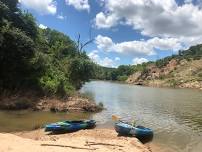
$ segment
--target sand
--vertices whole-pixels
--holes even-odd
[[[116,131],[109,129],[95,129],[91,130],[83,130],[73,133],[64,134],[58,135],[51,135],[47,134],[42,130],[38,130],[26,132],[21,132],[12,134],[4,133],[0,133],[0,152],[151,152],[148,147],[142,144],[139,140],[135,138],[125,137],[118,137]]]

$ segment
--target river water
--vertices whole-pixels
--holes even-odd
[[[137,120],[136,124],[144,125],[144,126],[152,128],[154,131],[154,136],[152,144],[157,145],[161,149],[157,151],[166,152],[202,152],[202,91],[198,90],[184,89],[156,88],[149,87],[145,87],[123,84],[101,81],[94,81],[89,83],[88,83],[82,88],[81,92],[86,94],[94,98],[96,102],[102,102],[106,109],[101,113],[95,115],[94,118],[99,121],[99,123],[107,125],[105,126],[110,126],[111,118],[112,115],[117,115],[121,117],[126,120]]]
[[[96,114],[82,113],[83,114],[75,113],[56,113],[44,112],[16,111],[11,112],[9,111],[0,111],[0,132],[9,132],[26,130],[30,130],[40,125],[61,120],[70,119],[94,119],[98,122],[98,127],[111,128],[113,127],[113,122],[111,119],[112,114],[123,118],[124,120],[131,121],[136,120],[136,124],[144,125],[144,126],[152,128],[154,131],[154,137],[150,147],[156,152],[202,152],[202,91],[189,89],[181,89],[159,88],[146,87],[131,85],[116,83],[105,81],[92,81],[85,84],[80,91],[81,92],[94,99],[97,103],[102,102],[106,110]]]

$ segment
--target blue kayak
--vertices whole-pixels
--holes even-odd
[[[63,121],[50,124],[46,125],[45,127],[45,131],[48,132],[70,132],[77,131],[83,129],[89,129],[95,127],[96,123],[96,121],[94,120],[81,120],[79,121]]]
[[[153,137],[153,133],[152,129],[143,127],[144,126],[137,126],[135,127],[129,124],[123,122],[119,122],[115,124],[115,128],[116,132],[120,134],[121,135],[135,136],[136,137],[140,139],[146,138],[150,138]]]

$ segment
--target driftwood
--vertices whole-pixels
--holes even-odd
[[[79,147],[71,146],[63,145],[49,144],[41,144],[41,146],[52,146],[61,147],[65,147],[75,149],[80,149],[91,150],[95,150],[98,148],[89,148]]]
[[[85,146],[98,145],[111,146],[123,147],[125,146],[114,144],[103,143],[89,142],[87,140]]]

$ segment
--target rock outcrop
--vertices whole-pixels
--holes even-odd
[[[78,97],[69,97],[68,100],[60,101],[62,100],[54,99],[41,99],[39,103],[35,105],[35,110],[45,111],[60,112],[93,112],[97,112],[102,110],[103,108],[102,106],[98,105],[94,102],[89,100],[90,99]]]
[[[131,84],[152,86],[163,87],[171,87],[188,88],[192,88],[201,89],[202,91],[202,59],[200,60],[191,60],[189,61],[185,60],[181,60],[171,59],[166,65],[162,67],[158,67],[153,63],[149,64],[144,71],[140,71],[136,72],[127,78],[126,82]]]

